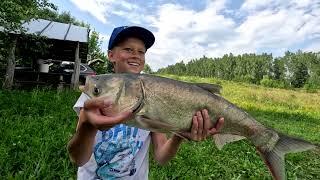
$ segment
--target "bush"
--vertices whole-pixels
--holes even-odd
[[[265,76],[264,76],[262,80],[260,82],[261,85],[266,87],[277,88],[287,88],[288,86],[285,82],[278,80],[274,80],[269,78]]]
[[[233,80],[237,82],[242,82],[247,83],[256,84],[255,81],[254,77],[253,77],[250,75],[246,75],[242,76],[239,76],[234,78]]]
[[[319,90],[317,89],[320,89],[319,85],[318,85],[311,83],[306,83],[303,88],[306,89],[307,92],[311,93],[315,93]]]

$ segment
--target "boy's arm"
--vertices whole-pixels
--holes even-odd
[[[154,153],[154,159],[161,165],[165,164],[166,163],[174,157],[178,150],[180,145],[182,142],[182,138],[179,137],[174,135],[169,139],[167,139],[166,134],[161,133],[151,132],[151,135]]]
[[[86,122],[86,116],[83,109],[80,110],[80,111],[78,123],[76,131],[71,140],[69,141],[68,146],[69,155],[72,162],[76,164],[77,166],[81,166],[83,165],[89,160],[92,153],[92,149],[97,131],[98,130],[91,125],[91,124]]]
[[[75,163],[76,165],[81,166],[85,164],[89,160],[91,156],[96,134],[98,130],[106,130],[128,119],[132,116],[132,112],[129,111],[120,113],[116,115],[111,117],[107,116],[103,113],[111,107],[112,103],[109,101],[101,99],[90,99],[84,103],[84,107],[80,111],[79,115],[79,119],[76,131],[74,135],[68,144],[68,148],[69,154],[71,161]]]
[[[183,140],[181,137],[174,135],[169,139],[167,139],[166,134],[152,132],[151,134],[152,142],[154,150],[154,157],[157,162],[162,165],[166,163],[173,158],[176,154],[179,148],[179,147]],[[202,112],[197,112],[197,113],[193,118],[193,124],[191,130],[191,132],[183,134],[185,136],[192,140],[196,141],[200,141],[203,140],[210,135],[216,134],[222,126],[224,122],[224,118],[219,118],[217,122],[214,126],[214,127],[210,129],[211,125],[211,123],[207,110],[202,110]]]

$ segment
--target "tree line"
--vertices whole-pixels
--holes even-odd
[[[291,88],[300,88],[302,87],[315,89],[320,87],[320,52],[303,52],[300,50],[294,53],[288,51],[281,57],[273,58],[272,54],[263,53],[261,54],[244,54],[235,56],[231,53],[218,58],[212,58],[204,56],[198,59],[193,59],[186,64],[182,61],[158,70],[157,73],[164,74],[187,75],[205,77],[214,77],[222,79],[256,84],[270,87]]]

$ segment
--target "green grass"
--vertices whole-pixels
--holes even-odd
[[[73,105],[80,93],[70,92],[64,92],[58,93],[53,91],[39,90],[35,90],[30,92],[24,91],[0,91],[0,135],[1,139],[0,146],[0,179],[66,179],[70,177],[75,177],[76,169],[69,161],[66,149],[66,145],[75,129],[76,115],[72,110]]]
[[[71,91],[60,92],[41,90],[31,91],[0,91],[0,179],[75,179],[76,167],[69,162],[66,145],[75,129],[76,123],[76,115],[73,111],[72,107],[80,93]],[[223,96],[249,113],[265,125],[287,134],[300,137],[309,141],[320,144],[320,92],[308,93],[302,90],[289,90],[268,88],[252,85],[205,78],[166,76],[184,81],[216,83],[223,86]],[[220,151],[216,148],[211,139],[199,143],[187,142],[182,145],[176,157],[165,166],[158,166],[151,157],[149,175],[150,179],[271,179],[270,173],[249,141],[244,140],[227,145]],[[286,166],[288,179],[320,179],[320,149],[305,152],[286,155]]]

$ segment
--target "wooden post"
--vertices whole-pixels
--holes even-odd
[[[3,86],[4,89],[11,89],[13,84],[14,75],[15,65],[16,65],[15,58],[15,51],[17,42],[17,38],[18,39],[16,35],[13,35],[13,40],[10,47],[9,52],[9,53],[7,61],[7,67],[6,71],[5,78]]]
[[[79,81],[80,69],[80,64],[79,51],[80,46],[79,42],[77,42],[77,46],[75,52],[75,57],[74,70],[72,76],[72,80],[71,84],[73,89],[77,89],[79,85]]]

